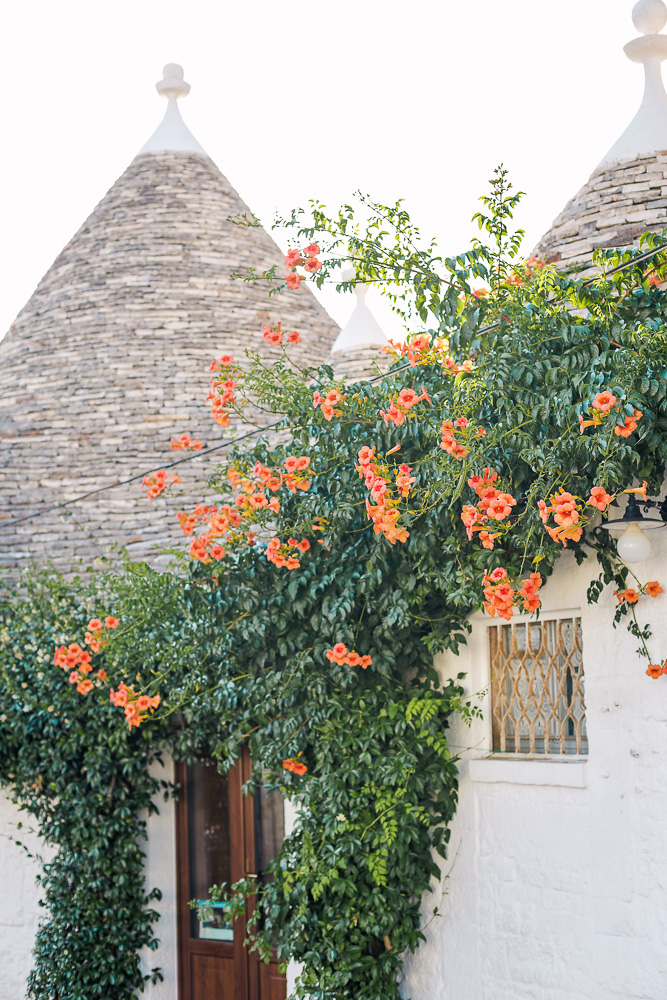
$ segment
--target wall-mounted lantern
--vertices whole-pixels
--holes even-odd
[[[613,531],[623,531],[617,541],[617,550],[620,557],[625,563],[638,563],[644,561],[651,553],[651,543],[644,531],[664,527],[667,522],[667,497],[664,501],[639,500],[634,496],[629,496],[623,517],[606,521],[600,525],[604,530]],[[660,516],[645,516],[642,512],[642,507],[645,512],[656,509]]]

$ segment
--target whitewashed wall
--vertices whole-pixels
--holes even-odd
[[[589,749],[588,761],[484,759],[490,748],[490,704],[483,704],[485,718],[470,730],[457,723],[451,741],[461,747],[460,803],[443,880],[424,904],[428,942],[408,961],[404,994],[412,1000],[666,1000],[667,988],[667,677],[651,681],[625,627],[611,628],[616,601],[610,591],[593,607],[586,605],[586,588],[596,563],[577,567],[567,554],[544,590],[544,614],[580,612],[582,620]],[[0,1000],[22,1000],[39,913],[34,878],[38,869],[13,842],[21,813],[0,794]],[[174,803],[159,801],[160,814],[150,818],[146,883],[162,888],[161,919],[156,929],[161,948],[145,957],[145,967],[161,965],[166,981],[148,991],[149,1000],[177,1000]],[[471,641],[458,658],[447,655],[438,660],[443,676],[466,670],[468,691],[486,688],[489,676],[486,632],[489,618],[475,617]],[[667,657],[667,594],[637,605],[641,622],[650,617],[655,634],[650,646],[656,659]],[[654,555],[637,569],[642,581],[656,579],[667,585],[667,530],[652,535]],[[38,839],[22,830],[20,838],[34,850]],[[163,776],[171,777],[170,761]]]
[[[40,865],[15,843],[18,839],[33,853],[38,853],[48,860],[52,852],[44,848],[33,829],[30,817],[15,806],[4,792],[0,792],[0,1000],[24,1000],[27,979],[32,963],[32,950],[37,927],[43,911],[38,905],[40,894],[35,881]],[[155,905],[161,915],[155,930],[161,946],[153,953],[146,949],[142,955],[142,966],[147,973],[152,967],[161,966],[165,982],[148,988],[144,995],[153,1000],[177,1000],[177,980],[175,808],[173,800],[165,802],[160,798],[157,802],[160,813],[148,819],[148,835],[146,873],[148,889],[157,886],[163,891],[163,900]],[[164,769],[156,765],[151,772],[170,781],[173,776],[173,763],[167,759]]]
[[[412,1000],[666,1000],[667,988],[667,675],[652,681],[625,626],[611,627],[616,600],[609,589],[597,605],[586,605],[586,585],[597,570],[594,559],[580,567],[566,554],[544,590],[544,612],[581,613],[589,747],[588,761],[484,759],[491,746],[489,696],[484,701],[484,720],[470,729],[457,723],[451,739],[462,748],[460,802],[442,882],[424,905],[428,941],[408,963],[404,994]],[[466,670],[468,691],[484,689],[490,680],[486,636],[489,617],[477,616],[469,646],[459,655],[438,658],[443,677]],[[643,598],[637,606],[640,622],[650,620],[655,628],[650,648],[655,660],[667,657],[667,593],[655,599]],[[653,555],[636,569],[642,581],[658,579],[667,591],[667,531],[652,533]]]
[[[39,892],[35,882],[40,867],[36,860],[30,858],[28,854],[43,852],[39,839],[32,830],[30,818],[18,809],[5,792],[0,791],[0,1000],[22,1000],[25,996],[25,985],[32,962],[31,954],[38,922],[42,912],[38,906]],[[28,850],[16,845],[18,839]],[[50,855],[46,852],[46,860]]]
[[[160,967],[164,980],[154,986],[149,985],[143,995],[152,1000],[177,1000],[178,990],[177,957],[178,953],[177,930],[176,836],[175,802],[172,797],[165,802],[161,797],[155,800],[160,813],[148,818],[148,841],[146,847],[146,885],[148,890],[158,886],[162,893],[162,900],[153,904],[160,914],[160,919],[154,927],[155,935],[161,943],[155,952],[145,948],[141,954],[143,971],[148,974],[153,967]],[[163,767],[156,763],[150,768],[150,773],[159,779],[174,781],[174,763],[167,757]]]

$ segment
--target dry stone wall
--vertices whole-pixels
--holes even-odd
[[[373,378],[387,370],[394,360],[386,354],[382,353],[380,348],[372,346],[357,348],[351,353],[337,354],[329,358],[327,363],[332,366],[335,378],[351,383]]]
[[[267,283],[246,283],[232,278],[233,273],[282,265],[282,253],[263,229],[238,226],[228,219],[250,211],[208,156],[193,153],[163,152],[137,156],[50,268],[0,346],[0,564],[13,567],[30,558],[49,559],[64,570],[104,555],[112,544],[122,544],[138,559],[154,553],[156,545],[174,539],[174,509],[192,498],[147,500],[138,482],[100,494],[63,512],[48,514],[2,530],[2,523],[160,465],[179,455],[169,451],[169,438],[187,431],[209,445],[220,442],[226,432],[213,423],[207,402],[209,361],[225,352],[240,356],[247,346],[262,347],[261,326],[281,320],[285,329],[297,329],[304,339],[290,351],[299,363],[316,364],[327,358],[338,329],[307,288],[269,297]],[[180,468],[185,494],[202,481],[201,459]]]
[[[648,230],[659,231],[667,226],[667,151],[640,158],[609,164],[594,172],[588,181],[567,204],[535,249],[534,254],[548,262],[562,262],[571,265],[587,263],[595,249],[636,244],[642,233]]]

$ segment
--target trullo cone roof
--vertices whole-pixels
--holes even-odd
[[[535,254],[549,262],[561,262],[564,267],[589,263],[593,250],[636,244],[642,232],[662,230],[667,224],[667,99],[661,73],[661,62],[667,58],[667,36],[660,33],[667,20],[667,8],[662,0],[638,0],[632,11],[634,26],[641,34],[626,44],[624,51],[630,60],[645,66],[645,88],[643,98],[635,117],[602,159],[587,182],[568,203],[535,248]]]
[[[30,557],[53,559],[63,570],[105,553],[110,543],[125,544],[136,557],[150,554],[158,540],[167,541],[174,521],[174,504],[162,498],[149,502],[137,482],[73,505],[68,515],[54,512],[2,530],[2,522],[171,461],[170,438],[186,431],[210,445],[222,441],[224,432],[212,422],[207,398],[210,361],[227,352],[239,358],[247,346],[261,346],[261,325],[281,320],[284,328],[298,330],[303,340],[292,355],[303,364],[317,363],[327,358],[338,329],[306,288],[271,298],[265,283],[249,284],[232,278],[233,272],[282,265],[282,253],[263,229],[238,226],[228,219],[250,210],[183,125],[175,101],[178,91],[171,98],[165,122],[125,171],[58,257],[0,345],[0,557],[11,567]],[[185,491],[206,475],[197,460],[178,469]],[[185,495],[179,502],[185,507],[193,501]]]

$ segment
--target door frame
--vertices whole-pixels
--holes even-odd
[[[252,957],[244,945],[246,934],[246,920],[242,916],[234,922],[234,942],[224,942],[196,939],[191,936],[191,911],[188,906],[190,891],[187,766],[181,762],[176,762],[176,780],[180,787],[176,808],[177,914],[178,960],[178,1000],[193,1000],[190,985],[190,955],[197,954],[205,956],[234,958],[234,1000],[259,1000],[258,975],[252,975]],[[234,883],[252,871],[248,864],[254,862],[254,845],[248,834],[254,835],[254,819],[248,831],[248,822],[251,817],[247,807],[252,811],[252,799],[242,795],[243,773],[243,761],[238,761],[228,772],[230,811],[230,842],[231,878]]]

